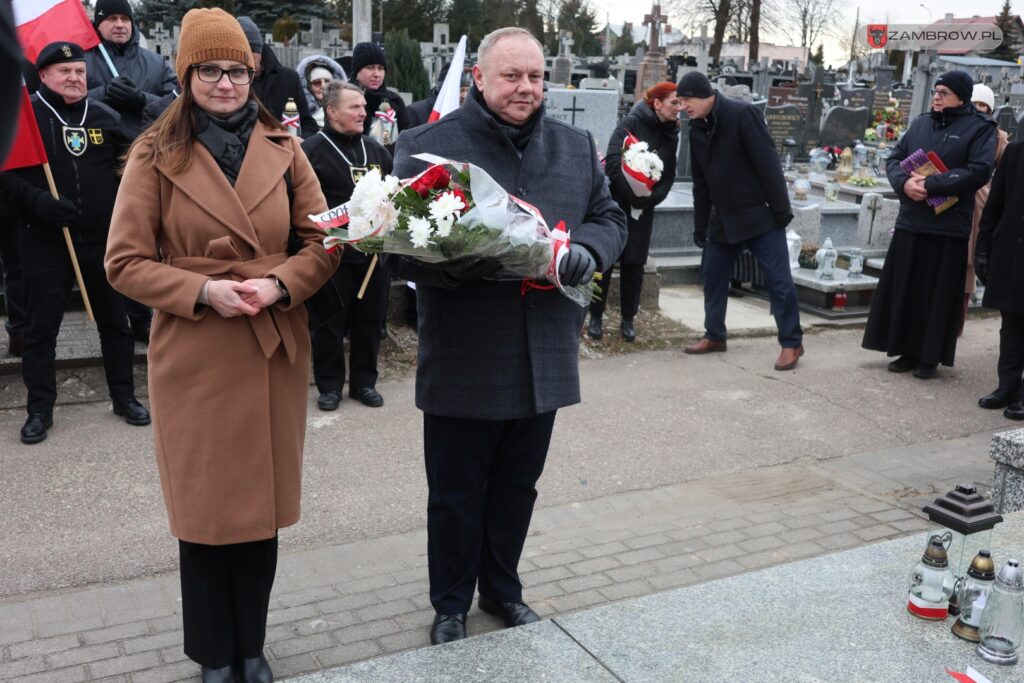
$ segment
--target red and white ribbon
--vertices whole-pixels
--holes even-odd
[[[284,114],[281,119],[282,125],[286,128],[290,127],[298,130],[300,127],[299,119],[299,115],[291,116]]]
[[[963,673],[946,669],[946,673],[961,683],[992,683],[992,681],[972,667],[968,667],[967,671]]]
[[[395,109],[390,109],[386,111],[379,111],[375,112],[375,116],[389,123],[396,124],[397,120],[397,115]]]
[[[944,619],[948,616],[948,601],[937,603],[926,601],[912,594],[908,594],[907,610],[914,614],[929,619],[935,619],[939,620]]]

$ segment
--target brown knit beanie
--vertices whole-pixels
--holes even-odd
[[[254,62],[249,43],[238,21],[231,15],[219,8],[206,9],[198,8],[187,11],[182,20],[177,56],[175,62],[175,68],[179,81],[184,84],[186,73],[191,65],[214,60],[227,60],[239,62],[250,68],[254,68]]]

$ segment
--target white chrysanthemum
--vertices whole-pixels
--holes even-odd
[[[429,221],[420,217],[411,217],[408,222],[408,230],[410,235],[410,239],[413,246],[419,248],[427,247],[430,243],[431,231],[431,226]]]
[[[450,234],[456,218],[450,216],[446,218],[440,219],[436,222],[436,227],[435,234],[439,237],[448,237]]]
[[[354,188],[348,205],[350,216],[355,217],[370,217],[375,214],[379,205],[387,199],[384,182],[378,169],[371,169],[359,179]]]
[[[451,191],[443,193],[439,196],[430,204],[429,211],[431,218],[439,225],[444,221],[449,220],[453,222],[458,219],[466,208],[464,201],[457,195]]]
[[[626,164],[631,168],[656,182],[660,180],[664,166],[663,162],[657,154],[648,150],[648,145],[644,142],[637,142],[630,146],[623,154],[623,158]]]
[[[386,175],[383,180],[383,187],[385,192],[389,197],[395,193],[399,188],[400,181],[398,177],[391,175]]]

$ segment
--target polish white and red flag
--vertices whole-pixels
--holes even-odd
[[[467,39],[466,35],[462,35],[454,53],[448,72],[441,87],[428,120],[430,124],[460,107],[460,91],[461,79],[465,63]]]
[[[0,167],[0,171],[4,171],[43,164],[47,162],[46,153],[41,138],[26,86],[22,83],[20,111],[15,139],[10,151]]]
[[[67,41],[77,44],[84,50],[88,50],[99,44],[99,38],[88,17],[80,0],[13,0],[12,4],[18,37],[26,57],[35,64],[40,50],[48,44],[57,41]]]

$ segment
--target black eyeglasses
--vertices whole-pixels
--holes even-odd
[[[940,97],[945,97],[955,94],[951,91],[946,89],[939,89],[937,88],[932,90],[932,95],[934,96],[936,95]]]
[[[230,82],[235,85],[244,85],[250,83],[254,74],[254,70],[244,67],[237,67],[229,69],[223,69],[214,65],[202,64],[192,65],[200,81],[208,83],[219,83],[226,73]]]

